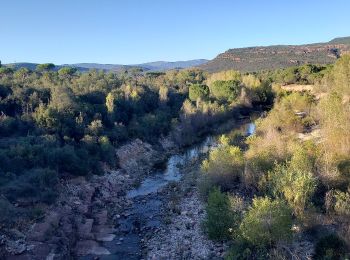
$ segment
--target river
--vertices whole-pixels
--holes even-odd
[[[142,237],[147,233],[156,232],[157,228],[162,224],[162,214],[161,209],[165,199],[160,192],[165,187],[171,182],[176,182],[180,181],[183,175],[181,171],[182,167],[191,162],[208,153],[209,151],[218,147],[218,140],[219,136],[208,136],[204,141],[187,149],[183,153],[173,155],[169,157],[164,170],[155,170],[154,174],[144,179],[138,187],[130,190],[126,195],[128,199],[132,200],[131,206],[125,210],[123,214],[117,218],[115,238],[109,242],[103,242],[102,246],[108,249],[112,254],[100,256],[98,259],[108,260],[107,259],[121,260],[130,259],[142,259]],[[252,135],[255,131],[255,124],[251,122],[247,123],[243,123],[238,127],[234,128],[232,131],[238,132],[245,136]],[[81,259],[95,259],[96,256],[89,255]]]

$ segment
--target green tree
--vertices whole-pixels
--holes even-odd
[[[115,97],[114,95],[111,91],[106,97],[106,104],[105,102],[107,109],[107,110],[109,113],[113,113],[114,112],[114,108],[115,104],[114,105]]]
[[[291,230],[292,226],[292,211],[285,202],[279,199],[275,200],[266,197],[264,198],[254,198],[252,205],[244,216],[241,224],[240,225],[240,231],[243,237],[251,243],[257,246],[271,246],[277,242],[290,239],[292,232]]]
[[[38,64],[36,68],[36,70],[41,72],[46,71],[50,71],[54,69],[55,67],[56,66],[52,63],[46,63],[44,64]]]
[[[209,194],[206,209],[207,215],[204,224],[206,230],[210,239],[221,240],[230,238],[233,233],[237,228],[237,224],[239,220],[239,216],[233,211],[231,207],[229,198],[227,194],[221,193],[218,188],[214,188]]]
[[[198,98],[202,100],[206,100],[208,98],[209,94],[209,89],[206,85],[196,84],[192,84],[189,88],[189,99],[192,101],[197,101]]]
[[[231,102],[236,100],[240,93],[241,89],[241,84],[239,81],[235,80],[232,80],[228,81],[214,81],[210,87],[210,92],[212,96],[220,100],[228,101]]]
[[[76,73],[77,69],[78,68],[70,67],[64,67],[58,70],[58,72],[59,76],[64,79],[69,79]]]
[[[306,208],[310,203],[312,197],[316,189],[316,179],[311,171],[306,171],[302,169],[303,165],[299,165],[295,168],[290,163],[286,165],[276,165],[273,171],[269,172],[269,178],[272,186],[272,190],[274,194],[278,197],[284,197],[287,201],[291,208],[294,210],[295,214],[302,217]]]
[[[230,145],[224,145],[217,149],[210,151],[208,159],[204,160],[201,168],[204,174],[208,175],[210,182],[214,185],[218,185],[225,190],[227,190],[231,188],[235,185],[235,181],[239,180],[242,177],[244,169],[244,160],[243,153],[239,147]]]

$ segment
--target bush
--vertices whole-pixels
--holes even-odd
[[[205,100],[208,98],[209,94],[209,90],[208,86],[204,85],[196,84],[194,84],[189,87],[189,99],[192,101],[197,101],[198,98],[202,99],[200,100]]]
[[[6,197],[11,201],[15,201],[19,198],[23,198],[36,200],[47,203],[52,203],[56,197],[55,187],[58,181],[57,172],[47,169],[41,169],[40,168],[36,169],[28,170],[14,180],[10,182],[2,188],[2,190]]]
[[[280,241],[289,239],[291,237],[292,219],[292,212],[285,202],[279,199],[275,200],[266,197],[264,198],[257,198],[253,199],[253,204],[245,215],[239,228],[243,238],[244,238],[255,246],[270,246]]]
[[[239,219],[239,215],[232,209],[228,195],[221,193],[218,188],[214,188],[209,194],[208,201],[206,208],[207,215],[204,224],[205,229],[207,232],[210,239],[221,240],[230,238],[233,233],[237,228],[237,224]]]
[[[286,165],[276,165],[274,170],[269,173],[268,184],[272,186],[271,189],[273,194],[278,197],[284,197],[292,208],[295,214],[299,216],[303,216],[305,208],[309,205],[316,188],[316,180],[311,172],[304,171],[299,167],[303,167],[303,165],[299,164],[297,169],[293,167],[293,164],[288,164]]]
[[[241,87],[240,82],[236,80],[231,80],[227,81],[216,81],[211,85],[210,90],[211,95],[216,98],[220,100],[227,101],[231,102],[236,100],[240,93]]]
[[[0,198],[0,227],[3,225],[7,226],[8,225],[13,224],[16,220],[18,216],[19,212],[18,208],[14,207],[10,202],[4,199]]]
[[[337,235],[333,234],[324,237],[319,240],[316,245],[315,250],[314,259],[317,260],[336,260],[349,259],[350,255],[349,255],[345,242],[338,237]]]
[[[335,191],[335,202],[334,209],[337,214],[342,215],[350,216],[350,193],[348,192]]]
[[[244,162],[243,153],[239,147],[228,145],[223,145],[223,146],[211,151],[209,154],[209,158],[202,162],[202,171],[207,174],[209,179],[214,185],[218,185],[225,190],[229,190],[235,185],[235,181],[239,180],[243,174],[244,168]]]
[[[266,248],[262,247],[257,247],[251,244],[251,243],[244,239],[236,239],[231,246],[226,256],[225,255],[225,260],[244,260],[259,259],[263,260],[264,259],[271,259],[273,258],[269,258],[269,252]]]

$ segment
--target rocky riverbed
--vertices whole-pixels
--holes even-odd
[[[116,219],[123,214],[132,202],[126,198],[127,191],[131,189],[141,179],[148,175],[155,165],[159,164],[166,159],[166,154],[161,149],[157,150],[148,144],[137,139],[119,148],[116,152],[118,159],[119,169],[115,170],[106,169],[103,176],[80,177],[62,181],[59,186],[59,197],[55,204],[45,209],[44,217],[24,227],[20,230],[14,229],[2,229],[0,236],[0,258],[11,259],[66,259],[77,258],[91,255],[98,256],[112,254],[103,244],[115,240],[117,230],[115,224]]]
[[[5,259],[191,259],[203,259],[222,258],[227,245],[213,242],[207,239],[200,226],[205,216],[204,206],[199,197],[195,184],[196,175],[201,159],[209,150],[217,146],[216,138],[208,137],[201,143],[193,146],[180,153],[170,139],[163,139],[158,146],[154,147],[137,139],[123,146],[116,150],[119,168],[115,170],[106,169],[106,173],[102,176],[82,177],[66,180],[60,184],[60,195],[56,203],[45,211],[45,216],[40,220],[24,229],[4,232],[0,238],[0,249]],[[243,126],[245,132],[249,134],[252,125]]]

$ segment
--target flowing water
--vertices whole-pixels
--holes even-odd
[[[111,253],[111,255],[100,256],[99,259],[115,259],[119,260],[130,259],[141,259],[142,255],[142,235],[146,232],[154,232],[161,224],[162,219],[161,212],[161,207],[164,201],[163,196],[156,192],[159,191],[172,181],[179,182],[182,176],[181,167],[205,154],[206,154],[212,149],[218,148],[218,136],[209,136],[201,143],[193,146],[181,154],[172,155],[168,160],[164,171],[157,170],[143,181],[140,186],[131,190],[127,193],[127,197],[133,201],[132,205],[126,209],[122,216],[121,215],[116,224],[117,230],[115,240],[108,242],[104,242],[102,246],[108,249]],[[255,131],[255,123],[246,123],[235,129],[233,131],[239,132],[245,136],[252,135]],[[94,256],[88,256],[83,259],[94,259]]]

